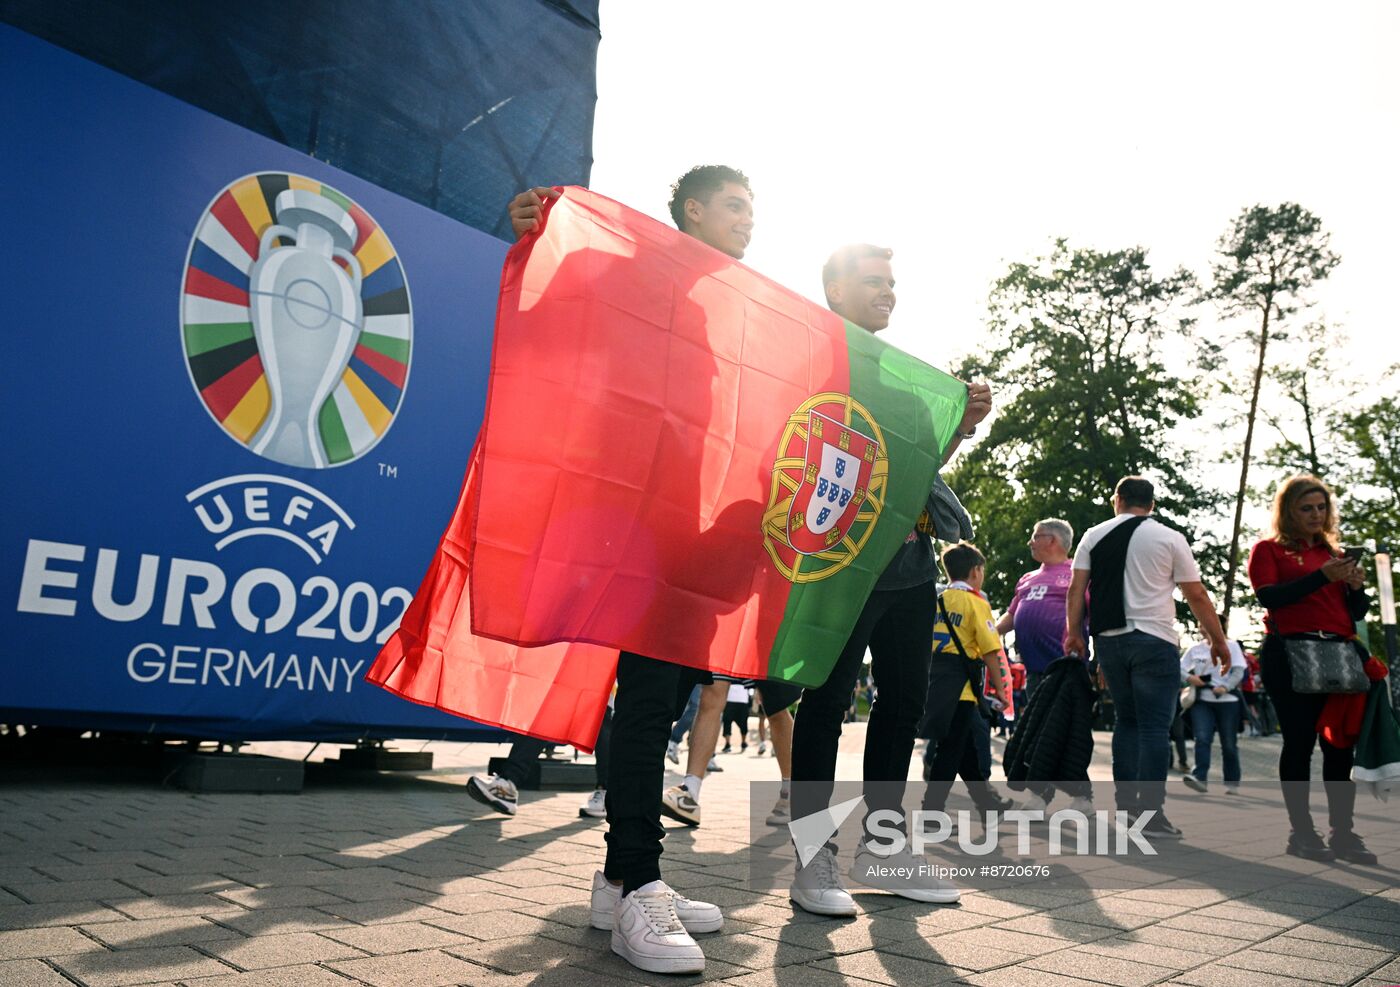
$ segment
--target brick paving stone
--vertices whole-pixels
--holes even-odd
[[[658,984],[658,975],[640,970],[612,952],[608,945],[598,949],[583,950],[571,955],[567,964],[552,967],[542,975],[541,979],[572,987],[572,977],[581,972],[607,978],[609,983],[641,984],[653,987]],[[746,968],[707,957],[703,973],[696,975],[675,976],[663,975],[660,982],[669,985],[674,981],[683,984],[722,982],[747,973]]]
[[[1023,963],[1022,967],[1123,987],[1139,987],[1156,982],[1174,973],[1173,969],[1075,950],[1070,950],[1041,956]]]
[[[140,892],[153,896],[205,893],[245,889],[246,885],[215,873],[195,873],[168,875],[146,871],[143,875],[132,875],[122,878],[123,882]]]
[[[1078,922],[1044,914],[1036,914],[996,923],[995,928],[1009,931],[1026,933],[1082,943],[1114,937],[1119,932],[1109,926]]]
[[[1013,952],[991,953],[983,947],[961,943],[961,934],[953,934],[925,941],[916,939],[880,945],[879,953],[904,955],[914,959],[961,968],[969,972],[982,972],[1002,965],[1020,962],[1029,958],[1026,954]]]
[[[583,931],[576,927],[517,912],[500,910],[463,915],[456,915],[439,912],[436,917],[422,917],[413,919],[480,940],[491,940],[521,936],[543,934],[549,930],[564,930]]]
[[[969,971],[938,963],[875,950],[841,955],[813,964],[812,968],[834,972],[843,976],[890,985],[919,984],[938,984],[956,980]]]
[[[197,916],[182,916],[169,918],[121,921],[82,926],[83,931],[93,938],[117,949],[183,945],[216,940],[241,938],[241,934]]]
[[[444,911],[462,914],[500,910],[517,909],[534,903],[517,898],[495,893],[469,893],[441,896],[424,895],[418,903]],[[555,904],[547,904],[551,908],[559,907]]]
[[[262,909],[251,911],[242,911],[237,914],[217,916],[217,921],[246,935],[260,935],[315,931],[346,926],[351,923],[313,908],[292,907],[290,908]]]
[[[70,953],[77,953],[92,949],[101,950],[101,946],[74,929],[63,927],[45,928],[0,932],[0,960],[26,959]]]
[[[229,967],[186,946],[176,946],[106,952],[91,952],[53,958],[53,962],[64,972],[90,987],[122,987],[126,985],[193,978],[229,972]]]
[[[1099,940],[1077,946],[1077,951],[1119,958],[1171,969],[1187,969],[1214,961],[1218,954],[1185,948],[1182,944],[1194,945],[1194,939],[1178,937],[1175,944],[1150,943],[1133,937],[1136,933],[1125,936]]]
[[[353,982],[326,968],[309,964],[299,964],[269,969],[184,980],[183,987],[352,987]]]
[[[525,973],[564,963],[586,964],[589,956],[606,950],[610,952],[609,934],[596,931],[598,948],[565,945],[552,939],[543,939],[533,935],[453,946],[446,949],[452,955],[502,972],[514,974]]]
[[[1187,932],[1180,929],[1156,925],[1145,927],[1122,933],[1117,938],[1156,946],[1177,947],[1189,942],[1192,951],[1206,953],[1217,958],[1250,946],[1248,941],[1200,932]]]
[[[1259,941],[1277,935],[1281,929],[1275,925],[1261,925],[1243,921],[1214,918],[1204,918],[1193,914],[1172,917],[1159,923],[1159,927],[1188,932],[1196,932],[1250,942]]]
[[[804,966],[802,967],[788,967],[777,970],[752,973],[724,980],[723,983],[732,987],[846,987],[852,982],[840,973],[815,967]]]
[[[251,970],[308,963],[320,963],[330,960],[359,957],[364,953],[343,943],[312,933],[287,933],[204,943],[201,950],[243,970]]]
[[[233,915],[245,911],[241,907],[209,893],[196,893],[138,898],[127,897],[106,899],[104,903],[132,918],[141,919],[172,917],[187,915]]]
[[[1374,947],[1365,947],[1318,941],[1291,935],[1278,936],[1261,942],[1251,948],[1263,951],[1301,957],[1312,960],[1370,968],[1387,958],[1395,955],[1393,951]]]
[[[361,927],[346,927],[324,931],[321,935],[369,953],[377,955],[466,944],[474,940],[452,931],[419,922],[392,923]]]
[[[36,904],[86,901],[130,897],[135,893],[131,887],[112,880],[56,880],[42,883],[10,886],[10,890],[20,895],[23,900]]]
[[[35,959],[18,959],[15,960],[0,961],[0,987],[72,987],[72,982],[45,964]]]
[[[55,926],[123,920],[126,916],[107,907],[86,902],[56,903],[0,906],[0,930]]]
[[[375,899],[367,901],[346,901],[319,905],[316,910],[360,924],[368,925],[389,922],[393,923],[409,921],[435,921],[439,919],[454,917],[454,913],[450,913],[413,901],[402,899]]]
[[[995,953],[1016,953],[1033,956],[1066,948],[1073,944],[1066,939],[1060,939],[997,927],[981,927],[949,934],[956,937],[959,946],[970,945],[980,947]],[[937,950],[942,937],[930,939],[930,944]]]
[[[1355,966],[1254,949],[1248,949],[1227,956],[1218,961],[1220,965],[1257,971],[1262,973],[1308,979],[1320,984],[1345,984],[1366,974],[1375,964],[1371,963]]]
[[[832,953],[812,949],[779,940],[767,938],[752,934],[720,936],[704,936],[699,939],[708,963],[715,960],[742,967],[758,970],[811,962],[829,957]]]
[[[966,976],[956,982],[974,987],[1083,987],[1085,981],[1075,977],[1069,977],[1021,966],[1008,966],[991,972]]]
[[[871,921],[854,921],[818,923],[794,923],[773,927],[754,927],[752,935],[824,953],[835,954],[863,951],[888,942],[922,937],[916,925],[907,922],[877,924]],[[881,935],[877,930],[886,927],[896,930],[899,934],[887,937]],[[726,928],[733,921],[726,914]]]
[[[477,984],[487,971],[481,966],[440,951],[427,951],[415,953],[332,962],[327,967],[374,987],[444,987],[457,984]]]
[[[1271,975],[1262,979],[1260,972],[1225,966],[1218,963],[1197,968],[1177,975],[1169,983],[1199,987],[1259,987],[1263,983],[1270,987],[1318,987],[1314,981],[1283,976]]]
[[[346,898],[323,890],[304,886],[295,887],[251,888],[218,891],[217,897],[249,909],[308,906],[346,902]]]
[[[1400,928],[1393,929],[1389,932],[1358,931],[1325,927],[1308,923],[1287,931],[1280,938],[1293,937],[1320,942],[1335,943],[1396,952],[1400,952]]]

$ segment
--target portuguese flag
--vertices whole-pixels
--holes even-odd
[[[543,228],[511,249],[503,274],[486,419],[459,507],[426,581],[368,677],[403,695],[510,729],[560,741],[566,723],[591,748],[617,649],[742,677],[785,679],[809,686],[823,683],[880,573],[912,530],[965,407],[966,386],[696,240],[594,193],[572,187],[550,204]],[[522,722],[534,698],[545,698],[574,712]],[[581,690],[588,716],[554,693]],[[511,718],[500,715],[524,690],[532,695]],[[449,703],[441,699],[448,679],[459,681]]]

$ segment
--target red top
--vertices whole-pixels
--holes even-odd
[[[1356,633],[1345,599],[1345,583],[1340,580],[1328,583],[1294,603],[1275,610],[1268,610],[1265,621],[1267,632],[1280,635],[1324,631],[1350,637]],[[1294,581],[1318,570],[1335,555],[1324,542],[1302,549],[1285,546],[1272,539],[1261,539],[1252,546],[1248,563],[1248,575],[1254,589]]]

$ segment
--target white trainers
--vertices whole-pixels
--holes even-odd
[[[933,875],[927,860],[913,855],[907,847],[888,855],[875,852],[862,843],[858,847],[852,872],[852,878],[865,886],[887,891],[912,900],[929,903],[951,904],[960,901],[960,892],[956,886]]]
[[[791,821],[791,814],[790,797],[780,796],[776,801],[770,813],[766,819],[766,824],[770,826],[787,826]]]
[[[1230,795],[1240,795],[1240,790],[1238,785],[1233,785],[1227,784],[1224,790],[1225,794]]]
[[[1072,799],[1068,806],[1069,809],[1082,813],[1086,818],[1092,821],[1095,816],[1095,808],[1091,798],[1084,796]]]
[[[674,893],[659,880],[618,899],[615,909],[611,942],[612,951],[640,969],[648,972],[674,974],[703,972],[705,961],[703,953],[679,919],[675,905]]]
[[[816,914],[834,916],[853,916],[858,914],[854,900],[841,884],[834,854],[829,847],[821,847],[805,866],[799,866],[790,889],[790,899],[806,911]]]
[[[1197,792],[1204,793],[1208,791],[1208,784],[1192,774],[1183,775],[1182,781],[1185,786]]]
[[[579,808],[579,817],[606,818],[606,790],[598,787],[592,794],[584,805]]]
[[[766,755],[767,751],[767,745],[766,741],[759,743],[757,751],[757,756],[762,756]]]
[[[490,807],[498,812],[511,816],[516,815],[518,803],[518,793],[514,782],[494,776],[473,775],[469,780],[466,787],[468,795],[475,800]]]
[[[707,773],[719,773],[724,771],[723,767],[719,765],[715,757],[712,756],[707,765]]]
[[[701,808],[699,803],[682,784],[666,788],[662,794],[661,810],[663,814],[693,827],[700,826]]]
[[[675,741],[668,742],[666,756],[669,761],[674,764],[679,765],[679,746]]]
[[[716,932],[723,928],[723,918],[720,908],[715,904],[687,899],[660,881],[659,886],[672,896],[677,916],[687,932],[692,934]],[[621,887],[610,883],[600,870],[595,873],[592,886],[590,923],[595,928],[608,931],[614,927],[616,905],[621,896]]]
[[[1038,811],[1044,813],[1047,819],[1050,813],[1049,804],[1041,795],[1033,794],[1016,808],[1023,811],[1033,812]]]

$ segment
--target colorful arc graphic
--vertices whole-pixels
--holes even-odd
[[[412,311],[403,268],[386,234],[363,208],[333,188],[303,176],[274,172],[249,175],[230,184],[214,198],[195,230],[185,270],[181,305],[182,339],[191,380],[207,410],[232,438],[267,458],[292,465],[319,467],[344,465],[362,456],[384,436],[398,411],[408,379],[412,346]],[[303,327],[307,316],[335,327],[302,334],[323,344],[328,333],[341,332],[344,343],[337,357],[309,369],[293,365],[296,359],[315,359],[320,351],[299,346],[295,339],[276,355],[261,351],[277,336],[258,320],[257,295],[268,290],[251,282],[263,267],[261,243],[272,256],[296,244],[292,233],[309,229],[312,242],[326,240],[325,259],[340,269],[331,276],[351,299],[358,289],[358,309],[335,310],[335,292],[319,291],[297,262],[280,265],[287,293],[277,298]],[[312,452],[290,453],[269,434],[280,405],[294,404],[269,384],[288,389],[293,381],[331,374],[344,365],[338,379],[324,379],[309,410],[302,443]],[[318,229],[328,229],[349,246],[330,254],[332,236]],[[275,223],[277,233],[263,236]]]

